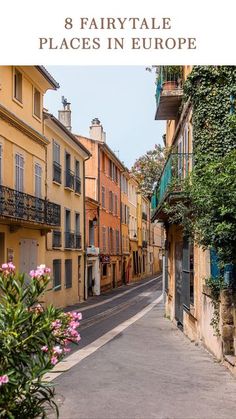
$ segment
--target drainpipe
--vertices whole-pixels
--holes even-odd
[[[98,240],[98,245],[99,251],[98,262],[100,279],[99,292],[99,296],[101,293],[101,276],[100,257],[100,147],[98,143],[98,168],[97,187],[97,194],[98,208],[97,207],[98,221],[97,226],[98,230],[97,234]]]
[[[86,266],[87,264],[87,258],[85,244],[86,246],[86,217],[85,198],[86,194],[85,193],[85,162],[92,156],[89,156],[83,160],[83,213],[84,211],[83,220],[83,225],[84,241],[83,245],[84,257],[84,300],[88,299],[87,298],[87,293],[86,286],[87,280],[86,282],[87,272]]]

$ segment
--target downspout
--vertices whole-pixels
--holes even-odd
[[[89,156],[83,160],[83,214],[84,212],[83,221],[83,230],[84,240],[83,244],[84,262],[84,300],[86,300],[86,280],[85,282],[86,276],[86,264],[87,260],[86,249],[86,215],[85,198],[86,194],[85,193],[85,162],[92,156]]]

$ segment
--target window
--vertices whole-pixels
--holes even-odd
[[[18,154],[16,154],[15,159],[15,189],[20,192],[23,192],[24,174],[24,159],[22,155]]]
[[[57,142],[53,141],[53,181],[58,182],[56,183],[61,183],[61,173],[60,154],[60,146]]]
[[[60,145],[55,141],[53,141],[53,162],[57,162],[55,163],[60,164]]]
[[[112,177],[112,167],[113,169],[112,165],[112,162],[113,161],[109,160],[109,175],[111,179]]]
[[[115,196],[115,214],[117,217],[118,213],[118,198],[116,194]]]
[[[14,98],[20,102],[22,103],[22,74],[16,69],[14,69]]]
[[[65,262],[65,287],[67,288],[71,288],[72,286],[72,259],[66,259]]]
[[[106,252],[106,227],[102,227],[102,246],[103,252]]]
[[[34,115],[41,119],[41,95],[39,91],[35,88],[34,87],[34,91],[33,96],[34,94],[33,101],[33,109]]]
[[[119,253],[120,249],[120,245],[119,240],[120,242],[119,232],[120,231],[116,230],[116,253]]]
[[[80,234],[80,215],[81,214],[77,213],[75,215],[75,232],[76,234]]]
[[[113,193],[111,190],[109,193],[109,210],[111,214],[113,211]]]
[[[57,291],[61,289],[61,259],[54,259],[53,262],[53,287],[54,291]]]
[[[77,160],[75,160],[75,176],[80,177],[80,162]]]
[[[81,187],[80,170],[80,162],[77,160],[75,160],[75,192],[77,193],[81,193]]]
[[[105,188],[106,187],[102,186],[102,208],[105,209]]]
[[[37,162],[35,165],[35,195],[37,198],[41,198],[42,196],[42,168]]]
[[[93,220],[89,220],[89,246],[93,246],[94,244],[94,227]]]

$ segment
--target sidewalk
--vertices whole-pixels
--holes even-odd
[[[60,407],[60,419],[131,419],[135,418],[144,419],[158,418],[163,419],[227,419],[236,417],[236,381],[225,367],[215,362],[213,357],[202,348],[189,341],[171,322],[163,317],[163,309],[159,303],[149,313],[125,330],[118,336],[55,380]]]

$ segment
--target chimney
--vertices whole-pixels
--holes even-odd
[[[72,130],[71,121],[71,112],[70,105],[71,105],[63,95],[62,98],[63,110],[59,110],[58,113],[58,118],[61,123],[70,131]]]
[[[90,131],[90,138],[96,141],[102,142],[106,142],[106,134],[104,131],[100,121],[98,118],[94,118],[91,122]]]

